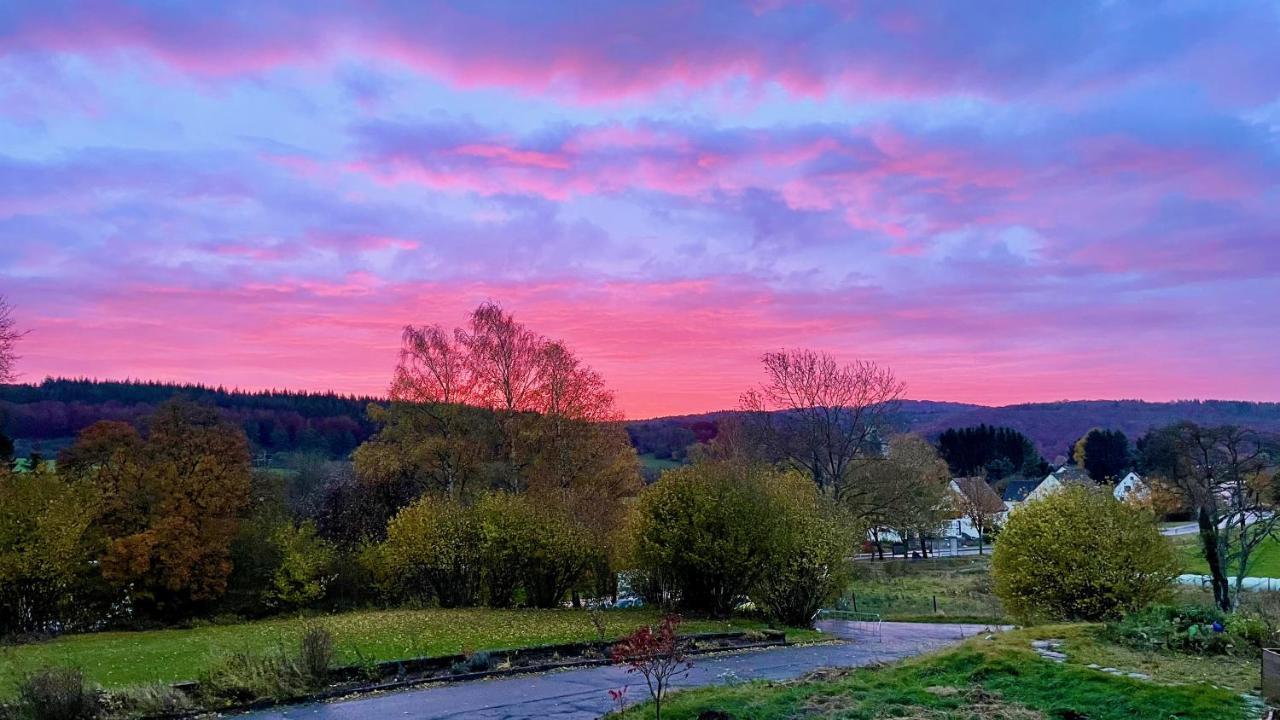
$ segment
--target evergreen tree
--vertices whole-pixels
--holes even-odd
[[[1050,470],[1029,439],[1019,431],[1005,427],[994,427],[983,424],[978,426],[944,430],[938,441],[939,452],[955,476],[965,476],[985,473],[994,481],[1013,474],[1034,476],[1046,474]]]
[[[1074,445],[1072,457],[1076,465],[1087,471],[1092,479],[1098,482],[1115,482],[1133,465],[1133,459],[1128,439],[1123,432],[1093,428]]]

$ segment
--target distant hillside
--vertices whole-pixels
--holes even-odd
[[[125,381],[102,381],[71,379],[48,379],[37,385],[0,385],[0,430],[18,442],[18,447],[29,453],[34,447],[49,455],[82,430],[98,420],[118,420],[138,425],[162,403],[178,395],[220,407],[226,416],[243,427],[256,451],[269,453],[307,450],[344,458],[376,429],[365,417],[366,407],[376,398],[345,396],[329,393],[302,393],[282,391],[245,392],[197,385]]]
[[[1057,455],[1066,455],[1076,440],[1093,427],[1121,430],[1133,441],[1150,429],[1185,420],[1205,425],[1233,424],[1270,432],[1280,432],[1280,403],[1259,403],[1239,401],[1212,401],[1147,402],[1135,400],[1095,400],[1026,404],[997,407],[947,404],[945,409],[934,407],[942,404],[916,400],[905,405],[903,414],[911,418],[909,426],[912,431],[931,437],[950,427],[970,426],[983,423],[1014,428],[1028,436],[1047,459],[1052,460]]]
[[[149,382],[49,379],[37,385],[0,385],[0,428],[26,450],[37,444],[44,451],[55,450],[88,425],[106,418],[139,424],[157,405],[177,395],[215,404],[244,428],[256,450],[269,453],[312,449],[342,458],[376,430],[364,415],[368,404],[380,398],[277,391],[245,392],[204,386]],[[931,439],[947,428],[983,424],[1012,427],[1026,434],[1048,460],[1067,453],[1073,442],[1093,427],[1121,430],[1135,440],[1150,428],[1184,420],[1210,425],[1231,423],[1280,433],[1280,404],[1233,401],[1190,401],[1162,403],[1131,400],[1111,401],[1071,401],[991,407],[960,403],[912,400],[903,402],[897,420],[898,429],[920,433]],[[684,450],[693,442],[706,442],[717,435],[719,420],[733,412],[720,412],[628,422],[626,426],[636,450],[656,461],[684,459]]]
[[[1074,442],[1090,429],[1096,427],[1121,430],[1134,441],[1149,429],[1184,420],[1208,425],[1234,424],[1271,432],[1280,432],[1280,403],[1261,403],[1238,401],[1203,401],[1149,402],[1134,400],[1102,400],[1023,404],[998,407],[919,400],[903,401],[897,420],[898,430],[918,433],[932,439],[947,428],[982,424],[1011,427],[1027,435],[1047,459],[1067,454]],[[628,428],[639,452],[665,457],[662,440],[680,436],[671,428],[713,424],[732,412],[715,413],[654,419],[629,423]],[[651,438],[654,445],[643,444]]]

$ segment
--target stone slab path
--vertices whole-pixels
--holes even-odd
[[[643,679],[618,667],[594,667],[452,684],[437,684],[396,692],[331,702],[276,709],[238,716],[254,720],[365,720],[398,718],[414,720],[441,719],[522,720],[545,717],[560,720],[594,720],[614,708],[608,690],[629,686],[628,698],[631,704],[648,698]],[[822,667],[853,667],[898,660],[948,646],[973,635],[993,631],[989,626],[961,624],[883,623],[879,626],[843,621],[821,621],[819,628],[844,642],[695,657],[694,669],[677,684],[681,687],[707,686],[750,680],[788,680]]]

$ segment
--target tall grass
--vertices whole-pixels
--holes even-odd
[[[336,654],[334,638],[328,630],[318,625],[310,625],[305,629],[296,649],[292,654],[282,649],[274,653],[234,652],[223,656],[205,673],[200,682],[201,693],[209,704],[240,704],[264,699],[283,700],[302,696],[325,685]]]
[[[16,704],[16,715],[23,720],[95,720],[103,715],[103,705],[101,692],[87,681],[82,671],[71,667],[48,667],[26,674],[18,683],[18,700]]]

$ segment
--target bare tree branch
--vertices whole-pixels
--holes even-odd
[[[905,387],[889,369],[864,360],[842,365],[828,354],[803,349],[766,353],[762,358],[767,380],[762,385],[743,394],[740,402],[758,444],[773,458],[785,461],[810,475],[820,489],[838,499],[865,493],[849,481],[855,463],[870,451],[877,451],[883,440],[889,417],[897,408]]]
[[[13,316],[12,307],[5,296],[0,295],[0,383],[7,383],[16,380],[16,363],[19,357],[16,353],[16,347],[18,342],[26,333],[17,328],[16,320]]]

